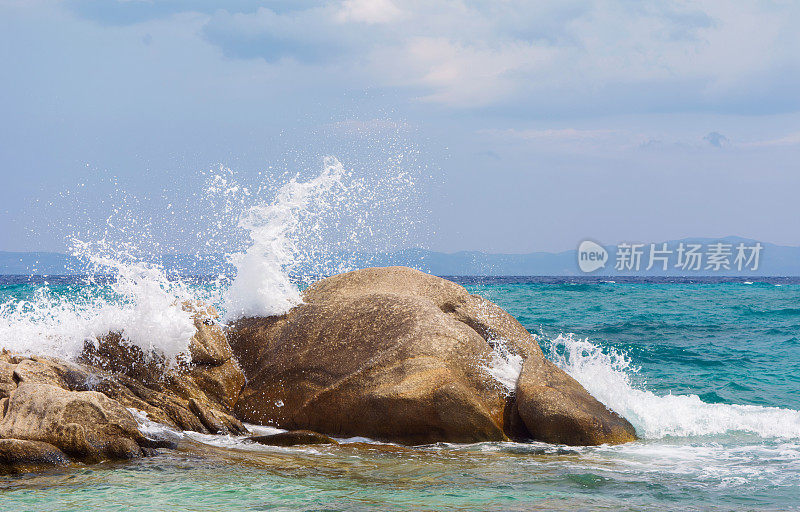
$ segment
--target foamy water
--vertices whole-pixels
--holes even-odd
[[[515,390],[517,382],[522,371],[523,361],[522,357],[508,350],[505,344],[502,340],[496,340],[492,352],[490,361],[484,367],[487,373],[499,383],[503,386],[507,394],[512,394]]]
[[[80,354],[86,341],[93,341],[110,332],[118,332],[131,344],[139,347],[147,353],[157,351],[171,362],[179,354],[186,352],[191,338],[196,331],[192,319],[192,313],[183,309],[182,303],[196,299],[194,292],[180,280],[170,280],[161,268],[139,261],[125,261],[125,254],[101,255],[101,250],[80,242],[74,242],[74,252],[90,261],[95,273],[87,278],[87,286],[73,295],[54,293],[47,285],[38,288],[29,300],[11,300],[0,305],[0,347],[19,353],[54,356],[72,358]]]
[[[728,404],[711,404],[703,402],[697,395],[670,395],[659,396],[650,391],[637,389],[631,384],[631,374],[638,370],[631,365],[628,357],[612,349],[605,350],[585,339],[579,339],[572,335],[561,335],[552,341],[554,348],[554,362],[582,384],[591,394],[608,407],[629,420],[636,428],[638,434],[645,438],[656,439],[672,436],[703,436],[739,432],[748,432],[767,438],[800,439],[800,411],[783,408]]]

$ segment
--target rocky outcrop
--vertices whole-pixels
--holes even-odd
[[[329,444],[338,445],[339,443],[334,439],[328,436],[315,432],[303,430],[290,431],[267,435],[249,437],[248,440],[259,444],[283,447],[301,445],[308,445]]]
[[[363,269],[321,280],[304,292],[304,303],[280,317],[242,319],[232,326],[228,340],[249,379],[233,411],[243,420],[290,429],[306,429],[342,437],[363,436],[408,444],[490,441],[528,438],[560,443],[593,444],[635,440],[631,425],[598,403],[576,382],[545,359],[535,338],[501,308],[452,282],[403,267]],[[544,385],[549,395],[533,385],[523,390],[522,399],[492,376],[488,369],[510,354],[523,360],[532,376],[545,369],[548,376],[539,382],[529,377],[523,381]],[[561,405],[552,410],[535,406],[556,395]],[[622,430],[608,427],[617,424],[625,426]]]
[[[141,445],[145,445],[146,441],[131,413],[118,402],[94,391],[71,392],[49,384],[25,382],[19,385],[3,403],[3,417],[0,423],[0,437],[43,442],[55,446],[64,453],[83,461],[92,462],[108,459],[129,459],[142,455]]]
[[[303,293],[305,302],[280,317],[242,319],[229,329],[227,339],[214,311],[189,303],[197,331],[184,358],[172,363],[129,344],[116,332],[88,344],[77,362],[0,352],[0,472],[17,472],[54,465],[140,457],[172,442],[145,437],[134,415],[145,413],[150,420],[178,429],[209,433],[246,433],[242,420],[285,428],[291,432],[251,438],[254,442],[277,445],[336,443],[330,436],[347,437],[361,436],[407,444],[529,439],[578,445],[627,442],[636,438],[633,426],[589,395],[581,385],[544,358],[536,338],[501,308],[449,281],[403,267],[363,269],[319,281]]]
[[[95,378],[94,388],[128,407],[135,408],[148,414],[149,419],[175,428],[206,433],[240,433],[246,431],[241,422],[229,413],[245,382],[244,376],[217,321],[219,314],[212,308],[195,310],[194,324],[197,330],[189,346],[189,356],[174,366],[168,366],[163,360],[144,353],[137,347],[125,343],[117,333],[111,333],[95,344],[87,344],[81,359],[83,363],[106,370],[105,378]],[[184,306],[195,309],[194,305]]]
[[[190,344],[190,355],[176,364],[169,365],[163,360],[126,343],[118,334],[112,333],[94,343],[88,343],[78,363],[49,358],[13,355],[7,352],[0,353],[0,445],[0,471],[13,471],[17,468],[50,464],[61,464],[65,461],[95,462],[107,459],[128,459],[151,453],[154,448],[165,446],[162,441],[145,438],[130,410],[134,409],[145,413],[150,420],[179,429],[210,433],[246,433],[246,428],[230,412],[244,383],[244,376],[234,358],[213,310],[197,310],[195,314],[196,333]]]

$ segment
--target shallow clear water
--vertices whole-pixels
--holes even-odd
[[[495,443],[461,446],[446,445],[405,449],[389,446],[348,445],[322,448],[271,448],[248,444],[236,439],[183,433],[179,452],[122,464],[108,464],[2,479],[2,508],[12,510],[206,510],[210,509],[253,510],[781,510],[800,509],[800,325],[800,285],[784,283],[640,284],[537,281],[525,282],[467,281],[470,291],[484,295],[512,313],[530,330],[541,334],[544,351],[579,380],[597,397],[632,420],[643,439],[623,446],[574,448],[537,444]],[[4,298],[30,296],[35,285],[6,284],[0,290]],[[63,284],[51,287],[57,293],[68,293]]]

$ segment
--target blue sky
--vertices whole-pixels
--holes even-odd
[[[306,171],[324,154],[335,154],[347,165],[378,174],[384,167],[375,164],[398,152],[413,153],[421,181],[416,199],[424,213],[426,226],[402,242],[447,251],[470,249],[498,252],[570,250],[586,237],[606,243],[736,235],[787,245],[800,245],[800,200],[800,2],[786,1],[459,1],[344,0],[327,2],[230,0],[225,2],[178,0],[0,0],[0,174],[0,250],[64,250],[65,227],[52,221],[60,201],[80,184],[101,198],[113,182],[158,209],[157,195],[194,186],[199,172],[223,165],[253,180],[276,169]],[[65,224],[73,227],[105,210],[84,192],[82,212]]]

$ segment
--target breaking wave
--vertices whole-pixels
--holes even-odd
[[[191,312],[184,310],[182,303],[196,300],[196,294],[181,280],[169,279],[162,268],[131,258],[128,253],[74,241],[72,253],[87,260],[93,272],[86,278],[86,284],[75,291],[54,289],[47,285],[38,288],[28,300],[10,300],[0,305],[0,346],[13,352],[71,358],[80,354],[86,341],[96,342],[97,338],[111,332],[119,332],[126,341],[140,348],[146,353],[157,351],[169,361],[174,361],[176,356],[187,351],[189,342],[195,331]]]
[[[198,217],[207,227],[205,232],[191,233],[208,247],[220,247],[234,238],[239,246],[227,251],[228,275],[220,274],[213,283],[199,286],[183,276],[171,275],[162,264],[154,263],[152,256],[161,246],[145,238],[148,228],[160,221],[139,219],[132,208],[140,203],[120,191],[124,199],[96,233],[72,237],[71,252],[89,269],[84,284],[69,286],[43,284],[26,297],[13,297],[0,305],[0,346],[13,352],[70,358],[78,357],[87,341],[97,343],[97,339],[111,331],[119,332],[124,340],[148,353],[157,352],[169,361],[186,352],[195,330],[191,312],[182,307],[186,302],[212,304],[221,308],[226,322],[245,316],[283,314],[302,300],[297,282],[350,269],[348,260],[335,255],[344,247],[362,244],[374,247],[387,242],[398,229],[394,226],[407,226],[411,223],[398,206],[414,184],[407,172],[377,173],[375,177],[355,177],[334,157],[324,157],[322,171],[315,177],[303,182],[296,176],[279,187],[261,185],[250,188],[239,183],[231,170],[223,168],[209,179],[204,192],[213,208],[203,216],[192,209],[200,201],[192,196],[185,213]],[[378,222],[381,214],[393,215],[397,222]],[[384,225],[395,232],[380,232]],[[261,198],[253,190],[264,191]]]
[[[551,359],[585,387],[587,391],[609,408],[631,421],[640,436],[652,439],[675,437],[715,435],[741,432],[754,434],[766,438],[800,439],[800,411],[775,407],[728,404],[713,404],[704,402],[696,395],[657,395],[650,391],[638,389],[631,383],[631,375],[638,371],[624,354],[612,349],[604,349],[585,339],[579,339],[571,335],[561,335],[550,341]]]

